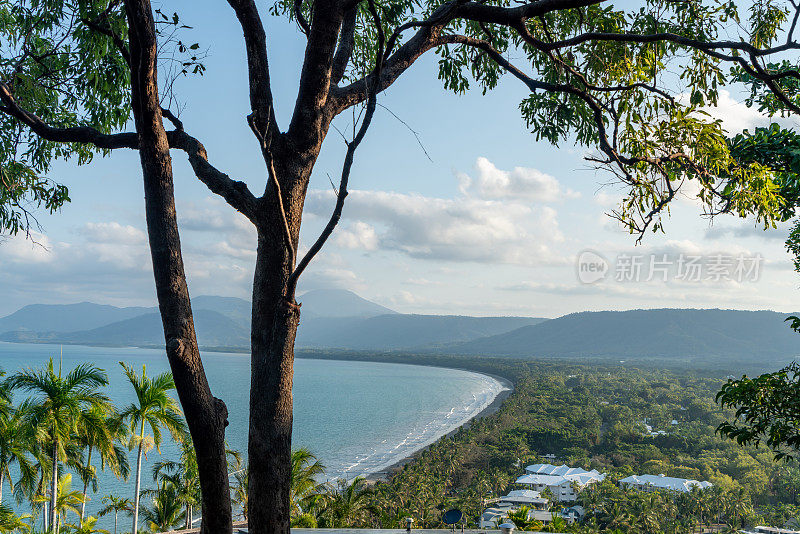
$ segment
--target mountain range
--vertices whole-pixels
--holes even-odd
[[[676,359],[697,360],[701,358],[712,359],[718,362],[785,361],[797,358],[800,353],[800,335],[790,330],[785,322],[787,314],[770,311],[753,311],[706,309],[650,309],[642,310],[587,312],[570,314],[538,324],[522,327],[509,332],[460,343],[448,344],[443,350],[459,354],[487,354],[510,357]]]
[[[406,350],[440,346],[507,332],[520,327],[537,323],[545,319],[518,317],[475,317],[402,314],[345,290],[328,289],[308,292],[298,298],[302,306],[301,320],[296,345],[301,348],[326,348],[372,350]],[[0,319],[0,341],[39,343],[56,343],[100,345],[158,346],[163,343],[161,320],[156,308],[122,308],[85,302],[71,305],[30,305]],[[191,300],[199,344],[204,347],[224,347],[232,349],[246,349],[250,342],[250,301],[231,297],[199,296]]]
[[[705,360],[733,364],[753,362],[786,362],[800,356],[800,337],[789,329],[784,321],[786,314],[774,312],[707,309],[662,309],[574,313],[553,319],[526,317],[484,317],[402,314],[344,290],[329,289],[308,292],[298,298],[303,307],[296,345],[301,349],[379,351],[409,351],[501,357],[513,357],[695,361]],[[156,308],[107,306],[85,302],[66,305],[30,305],[0,319],[0,341],[105,345],[160,346],[163,342],[161,320]],[[199,344],[203,347],[245,350],[249,347],[250,302],[232,297],[198,296],[192,302]]]

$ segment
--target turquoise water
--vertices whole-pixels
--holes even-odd
[[[486,407],[503,388],[499,382],[487,376],[458,370],[384,363],[297,359],[295,364],[293,445],[310,448],[327,467],[326,478],[352,478],[377,471],[403,458],[457,427]],[[214,394],[224,400],[228,406],[230,423],[226,434],[230,447],[246,452],[249,387],[249,355],[228,353],[204,353],[203,361]],[[164,352],[154,349],[63,346],[63,369],[69,370],[79,363],[88,361],[106,370],[110,376],[107,393],[119,407],[133,401],[133,393],[117,362],[123,361],[140,369],[144,363],[150,376],[169,369]],[[60,346],[54,345],[0,343],[0,367],[8,374],[27,367],[43,366],[50,356],[58,362]],[[98,493],[86,507],[90,514],[99,509],[102,496],[109,493],[131,496],[134,480],[122,481],[108,475],[102,476]],[[151,482],[150,467],[156,461],[177,457],[175,447],[170,443],[163,445],[160,456],[154,449],[148,454],[147,465],[143,470],[143,485]],[[73,489],[81,489],[79,480],[74,476]],[[23,399],[25,392],[16,392],[15,401]],[[136,458],[131,455],[132,470]]]

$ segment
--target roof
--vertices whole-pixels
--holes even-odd
[[[707,481],[700,481],[692,479],[688,479],[669,477],[662,474],[656,475],[645,475],[633,475],[620,480],[620,483],[643,485],[651,485],[657,488],[666,489],[683,492],[689,492],[692,487],[696,486],[703,490],[714,485]]]
[[[518,478],[516,482],[520,484],[540,484],[550,486],[559,486],[565,483],[577,482],[581,486],[597,481],[604,481],[605,475],[595,470],[589,471],[579,468],[572,468],[565,465],[557,466],[549,464],[535,464],[525,467],[526,474]]]
[[[548,503],[547,499],[541,496],[540,492],[526,489],[511,490],[506,496],[500,497],[500,502],[506,502],[523,504],[530,503]]]

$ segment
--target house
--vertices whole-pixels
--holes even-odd
[[[551,490],[554,500],[561,502],[575,501],[580,490],[590,484],[604,480],[605,476],[596,470],[589,471],[579,468],[573,468],[565,465],[557,466],[549,464],[535,464],[525,468],[527,473],[517,479],[515,483],[530,486],[533,490],[541,492],[547,489]]]
[[[517,512],[521,508],[506,502],[501,502],[485,510],[480,517],[478,524],[479,529],[495,529],[508,519],[508,514]],[[536,520],[546,525],[552,522],[554,515],[559,515],[557,512],[552,512],[545,509],[529,509],[527,515],[528,521]],[[562,512],[561,515],[568,523],[572,522],[569,517]]]
[[[526,489],[511,490],[506,496],[500,497],[499,502],[519,506],[526,506],[531,509],[536,510],[548,510],[549,500],[541,496],[540,492]]]
[[[796,530],[766,526],[757,526],[750,530],[744,530],[740,532],[748,534],[800,534],[800,531]]]
[[[689,492],[694,486],[705,489],[714,485],[707,481],[699,481],[691,479],[668,477],[663,474],[658,475],[633,475],[620,480],[619,482],[621,486],[644,492],[651,492],[663,490],[685,493]]]
[[[582,521],[585,516],[585,509],[579,505],[575,505],[570,507],[562,509],[561,515],[566,521],[569,524]]]
[[[498,503],[498,504],[489,508],[485,509],[480,517],[478,527],[481,529],[496,529],[503,521],[507,516],[509,512],[513,512],[518,509],[507,503]]]

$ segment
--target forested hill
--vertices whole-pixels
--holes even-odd
[[[671,309],[589,312],[576,313],[550,320],[527,317],[478,317],[401,314],[346,291],[326,290],[304,294],[297,344],[298,349],[373,351],[396,351],[487,356],[491,357],[647,360],[669,364],[719,364],[776,365],[800,357],[800,334],[793,333],[784,321],[788,314],[766,311]],[[29,306],[0,320],[0,341],[38,342],[104,345],[160,346],[163,342],[160,318],[154,308],[119,308],[84,303],[64,306]],[[201,296],[193,300],[199,343],[203,346],[246,350],[249,346],[250,303],[242,299]]]
[[[297,346],[303,348],[328,348],[382,351],[389,350],[419,350],[450,343],[472,340],[509,331],[544,320],[525,317],[480,317],[401,314],[345,290],[326,289],[307,292],[297,299],[302,303],[301,323],[298,331]],[[160,318],[155,308],[120,308],[89,303],[70,305],[31,305],[0,319],[0,341],[105,345],[159,346],[164,343]],[[198,296],[192,300],[199,345],[206,347],[225,347],[238,350],[248,350],[250,339],[250,303],[243,299],[213,296]]]
[[[642,310],[590,312],[575,313],[534,325],[468,342],[449,345],[442,350],[455,353],[521,357],[599,357],[681,359],[713,358],[718,361],[750,362],[760,360],[787,361],[800,356],[800,334],[792,332],[784,321],[788,314],[769,311],[749,311],[706,309],[655,309]]]

